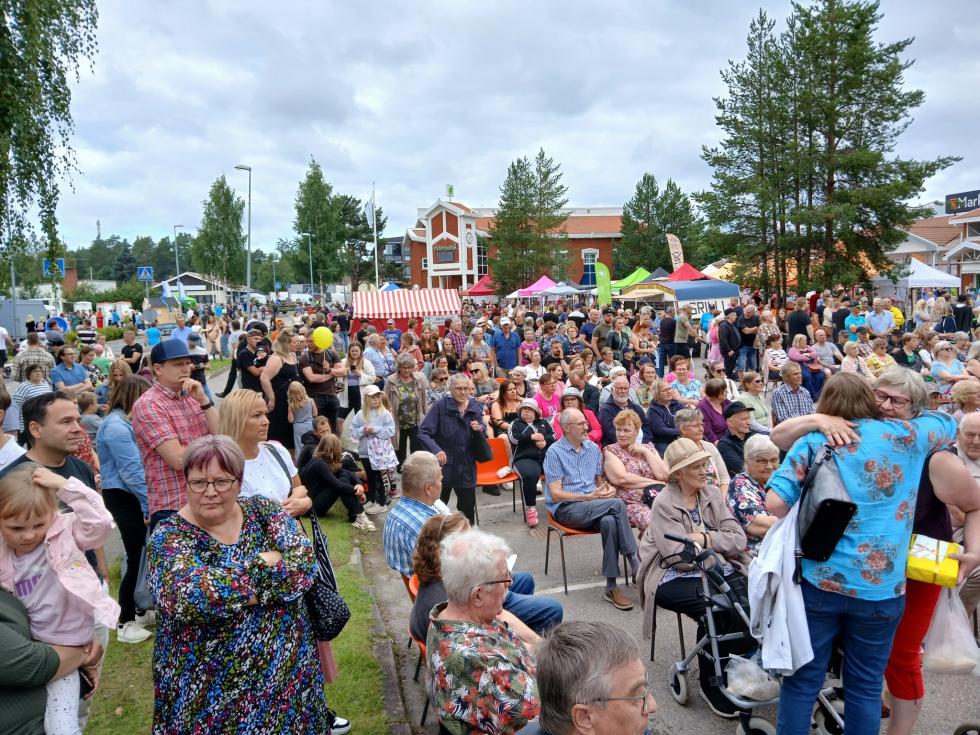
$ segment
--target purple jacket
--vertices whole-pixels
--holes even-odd
[[[701,412],[704,418],[704,438],[711,443],[715,443],[723,436],[727,433],[727,422],[722,414],[717,412],[710,404],[707,398],[703,398],[698,402],[697,407]],[[722,411],[732,402],[726,399],[722,405]]]

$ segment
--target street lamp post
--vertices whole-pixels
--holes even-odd
[[[275,268],[276,262],[276,257],[274,253],[270,257],[272,268],[273,286],[274,298],[274,302],[278,297],[278,286],[276,280]]]
[[[308,240],[309,258],[309,268],[310,280],[311,296],[313,296],[314,287],[313,276],[313,262],[311,233],[301,231],[300,236],[306,236]]]
[[[248,204],[247,227],[247,249],[246,272],[246,288],[248,293],[251,293],[251,186],[252,170],[251,166],[239,164],[234,166],[235,169],[248,172]]]
[[[179,251],[177,239],[177,229],[185,226],[181,224],[173,225],[176,273],[178,293],[178,299],[180,292],[180,276],[179,255]]]

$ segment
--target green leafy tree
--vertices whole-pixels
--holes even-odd
[[[118,254],[113,265],[113,279],[119,284],[134,279],[137,265],[131,249],[128,245]]]
[[[622,239],[614,254],[615,277],[622,278],[641,266],[651,271],[661,266],[668,271],[673,269],[665,237],[669,233],[677,235],[685,247],[686,258],[691,258],[698,250],[703,230],[703,225],[689,199],[672,179],[668,179],[662,192],[653,173],[644,173],[637,185],[633,196],[624,206],[621,229]]]
[[[195,271],[229,284],[243,282],[245,277],[246,237],[242,225],[245,207],[244,200],[236,196],[222,174],[211,186],[208,197],[203,203],[203,210],[200,227],[190,246],[191,263]]]
[[[566,220],[567,188],[562,184],[560,166],[547,156],[542,147],[538,153],[533,164],[527,157],[518,158],[509,165],[505,180],[500,189],[500,198],[496,215],[490,233],[492,256],[491,269],[499,294],[503,295],[528,284],[543,274],[550,273],[559,280],[567,278],[568,262],[560,256],[566,250],[567,236],[564,227]]]
[[[351,289],[356,291],[361,282],[373,282],[375,277],[375,257],[372,227],[364,211],[364,206],[361,200],[349,195],[339,195],[334,198],[333,202],[336,218],[340,225],[337,257],[351,283]],[[376,212],[379,247],[381,247],[382,235],[387,222],[382,209],[378,207]]]
[[[326,282],[340,282],[348,275],[343,266],[339,253],[342,241],[342,225],[334,197],[333,187],[326,181],[321,166],[312,158],[303,181],[299,184],[294,204],[295,208],[294,227],[297,237],[296,244],[283,250],[283,257],[291,271],[298,275],[306,272],[306,277],[297,279],[300,283],[309,280],[309,260],[306,236],[299,233],[311,233],[312,239],[314,278]]]
[[[95,0],[0,0],[0,233],[5,247],[13,243],[12,235],[28,229],[31,216],[36,212],[45,243],[47,257],[59,257],[65,251],[57,232],[58,182],[74,171],[74,159],[71,143],[73,121],[70,110],[72,77],[77,82],[80,59],[93,59],[96,52],[97,9]]]
[[[806,6],[795,2],[785,31],[776,37],[775,24],[761,11],[750,27],[746,60],[731,64],[721,75],[728,88],[726,97],[715,99],[724,136],[720,146],[703,150],[703,157],[713,168],[712,189],[697,196],[716,234],[715,242],[737,258],[746,281],[784,293],[795,276],[797,290],[868,280],[870,270],[888,268],[887,251],[906,236],[899,229],[927,212],[910,204],[929,177],[959,159],[947,155],[924,162],[895,156],[898,141],[924,97],[921,90],[905,90],[905,73],[912,62],[903,59],[913,40],[879,43],[874,37],[881,19],[877,1],[818,0]]]

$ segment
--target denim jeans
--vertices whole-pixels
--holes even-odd
[[[882,685],[885,667],[889,658],[892,640],[904,609],[905,597],[899,597],[876,601],[859,599],[821,590],[805,581],[801,584],[814,659],[794,674],[783,679],[779,705],[777,728],[780,735],[809,735],[812,711],[817,695],[823,684],[835,637],[840,635],[843,648],[843,686],[845,693],[845,711],[846,733],[876,733],[880,730]]]
[[[503,607],[518,618],[536,633],[542,634],[563,621],[563,608],[558,601],[545,597],[534,597],[535,584],[533,577],[528,573],[520,572],[513,574],[513,582],[504,599]]]
[[[743,346],[739,349],[737,361],[737,368],[739,372],[744,372],[748,370],[758,371],[758,351],[752,346]]]

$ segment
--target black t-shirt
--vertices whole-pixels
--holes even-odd
[[[675,340],[676,324],[674,318],[668,317],[663,317],[660,322],[659,327],[659,335],[661,344],[673,344]]]
[[[553,364],[558,363],[560,364],[563,358],[557,358],[549,354],[541,358],[541,365],[546,368]]]
[[[547,312],[542,315],[543,322],[551,322],[557,324],[559,323],[559,317],[556,313],[552,312]]]
[[[750,348],[753,346],[758,333],[757,331],[747,334],[741,331],[745,328],[760,327],[760,320],[759,316],[747,317],[743,315],[736,320],[736,327],[739,331],[742,342],[742,346]]]
[[[262,392],[261,384],[258,376],[252,374],[247,368],[252,367],[263,367],[265,360],[263,359],[259,360],[256,354],[248,349],[243,349],[238,356],[238,364],[241,375],[242,388],[249,389],[258,392]]]
[[[810,314],[804,311],[799,311],[795,310],[787,316],[787,327],[789,344],[792,345],[793,338],[799,334],[807,335],[807,328],[811,323],[811,319]]]
[[[135,343],[132,345],[124,345],[121,350],[122,356],[127,359],[132,358],[134,354],[139,354],[141,358],[129,364],[133,373],[138,372],[142,358],[143,348],[139,343]]]
[[[337,356],[330,350],[326,350],[317,352],[306,350],[298,358],[298,366],[301,376],[306,368],[310,368],[313,374],[318,375],[329,373],[338,361]],[[321,382],[309,382],[304,378],[303,382],[309,395],[337,395],[336,379]]]
[[[203,386],[207,384],[207,374],[206,370],[209,360],[208,354],[195,354],[191,353],[190,357],[192,364],[190,377],[194,380],[200,382]]]
[[[336,314],[334,318],[338,324],[341,331],[345,333],[349,331],[350,326],[350,322],[349,318],[346,313]]]
[[[832,316],[832,322],[834,326],[835,334],[835,338],[837,333],[845,329],[845,320],[850,314],[850,309],[845,306],[835,310]]]
[[[77,457],[71,455],[66,458],[64,465],[58,466],[45,466],[54,473],[66,479],[75,478],[88,487],[94,490],[96,486],[94,470],[89,465]],[[4,475],[14,467],[24,462],[33,461],[26,453],[11,462],[0,472],[0,476]]]

